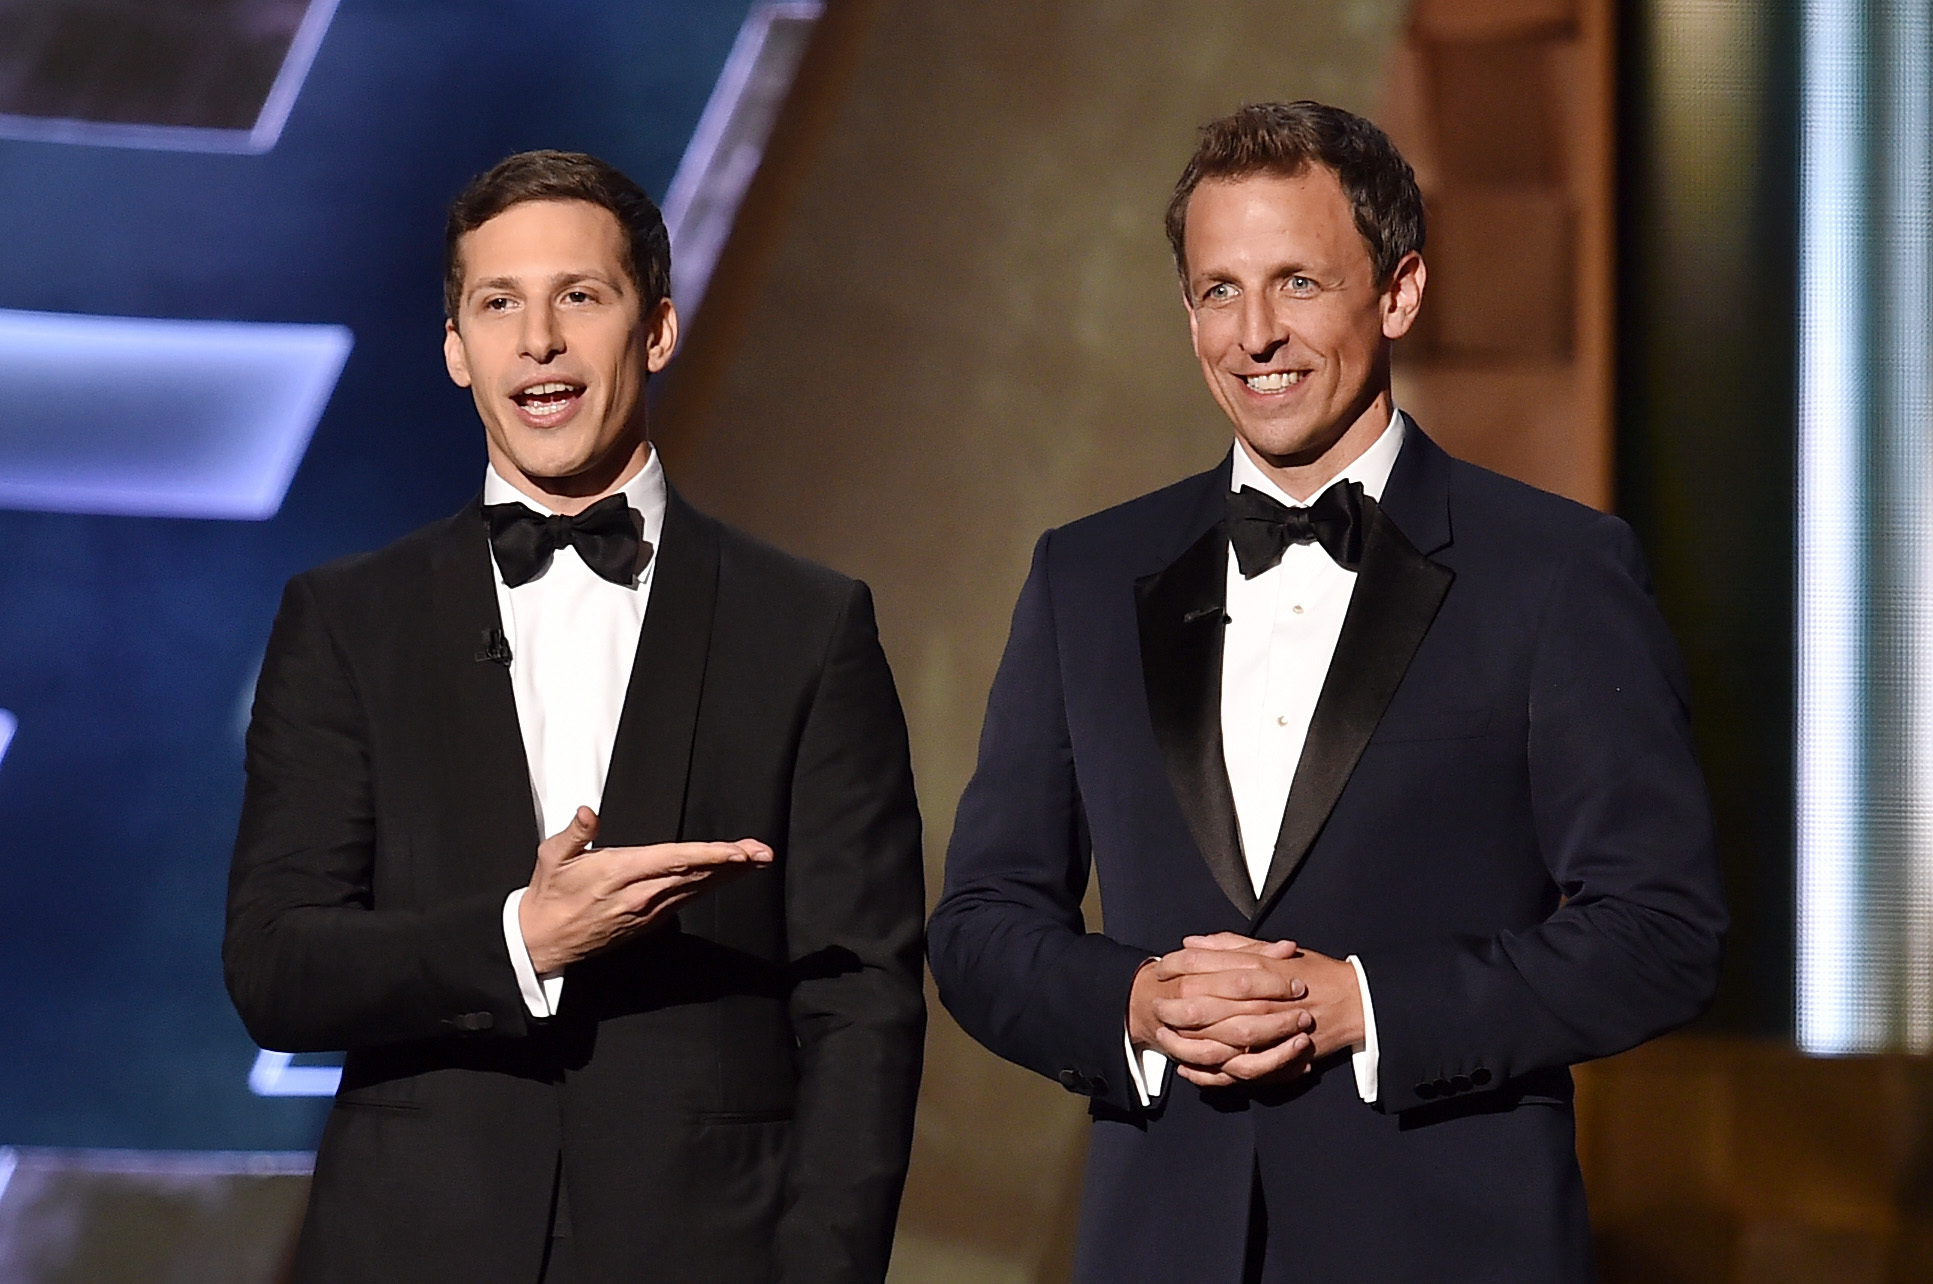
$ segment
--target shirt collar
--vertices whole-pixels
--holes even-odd
[[[655,549],[660,544],[667,500],[667,486],[659,455],[654,445],[643,468],[619,489],[629,505],[639,513],[642,520],[642,539]],[[510,484],[492,465],[486,465],[482,502],[486,505],[516,502],[540,513],[551,514],[555,512]]]
[[[1393,409],[1389,424],[1373,443],[1332,481],[1356,481],[1370,499],[1380,500],[1401,449],[1405,435],[1401,411]],[[1312,500],[1298,500],[1291,497],[1257,465],[1238,441],[1234,445],[1230,484],[1231,493],[1250,485],[1289,506],[1304,506]]]

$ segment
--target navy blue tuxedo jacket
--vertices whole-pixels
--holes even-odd
[[[1219,687],[1225,600],[1227,464],[1041,537],[990,697],[976,773],[958,808],[943,896],[930,921],[930,956],[943,1001],[965,1028],[994,1051],[1092,1098],[1092,1129],[1076,1275],[1082,1281],[1238,1280],[1252,1176],[1259,1162],[1273,1234],[1291,1245],[1295,1280],[1566,1281],[1591,1278],[1589,1229],[1574,1145],[1569,1065],[1630,1047],[1696,1016],[1714,990],[1726,920],[1707,804],[1689,733],[1681,660],[1652,600],[1636,539],[1621,521],[1449,458],[1412,423],[1380,504],[1372,503],[1358,581],[1293,781],[1269,875],[1258,899],[1246,874],[1222,754]],[[1205,1090],[1173,1077],[1161,1102],[1141,1109],[1126,1075],[1122,1024],[1134,971],[1188,935],[1222,930],[1296,941],[1331,956],[1360,955],[1368,976],[1381,1047],[1379,1101],[1361,1102],[1346,1052],[1289,1086]],[[1087,931],[1079,908],[1092,867],[1099,878],[1105,931]]]

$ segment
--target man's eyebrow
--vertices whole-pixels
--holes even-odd
[[[547,288],[554,290],[585,281],[590,281],[621,288],[618,283],[604,273],[593,269],[585,269],[555,274],[547,284]],[[470,285],[469,293],[485,290],[518,290],[524,288],[525,283],[522,278],[507,276],[497,276],[477,280]]]

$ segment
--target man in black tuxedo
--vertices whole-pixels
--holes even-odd
[[[248,736],[246,801],[232,868],[224,957],[231,996],[259,1044],[289,1051],[348,1049],[341,1088],[325,1127],[294,1274],[298,1281],[878,1281],[884,1278],[910,1144],[922,1044],[920,832],[903,719],[864,585],[778,552],[697,512],[669,488],[647,435],[645,381],[668,361],[677,336],[665,229],[654,204],[622,174],[590,156],[545,151],[515,155],[473,182],[452,206],[446,241],[446,363],[481,415],[489,463],[481,499],[387,548],[301,574],[288,585],[264,661]]]
[[[1169,228],[1201,371],[1236,430],[1233,454],[1212,470],[1042,536],[989,701],[978,769],[961,802],[930,942],[940,995],[965,1028],[993,1050],[1090,1097],[1094,1116],[1077,1257],[1079,1281],[1453,1281],[1549,1283],[1593,1277],[1567,1067],[1627,1048],[1694,1017],[1715,987],[1725,917],[1704,792],[1688,734],[1681,663],[1650,598],[1637,542],[1619,521],[1449,458],[1392,402],[1389,351],[1416,321],[1425,286],[1423,207],[1410,168],[1375,125],[1337,109],[1300,103],[1255,105],[1208,126],[1169,207]],[[1099,877],[1106,934],[1086,932],[1079,907],[1093,863]]]

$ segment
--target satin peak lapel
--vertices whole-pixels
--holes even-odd
[[[1366,532],[1363,558],[1332,661],[1322,687],[1288,797],[1269,872],[1259,902],[1253,902],[1252,922],[1258,922],[1278,897],[1320,833],[1449,590],[1454,572],[1424,557],[1376,502],[1365,497]]]
[[[1241,913],[1253,916],[1258,905],[1241,850],[1232,793],[1226,771],[1220,719],[1220,686],[1226,614],[1227,534],[1218,521],[1166,568],[1136,580],[1135,589],[1144,680],[1152,724],[1176,798],[1214,880]]]
[[[719,542],[715,525],[671,490],[646,612],[616,734],[600,810],[600,842],[606,845],[645,845],[679,839],[700,700],[710,649],[719,572]]]

